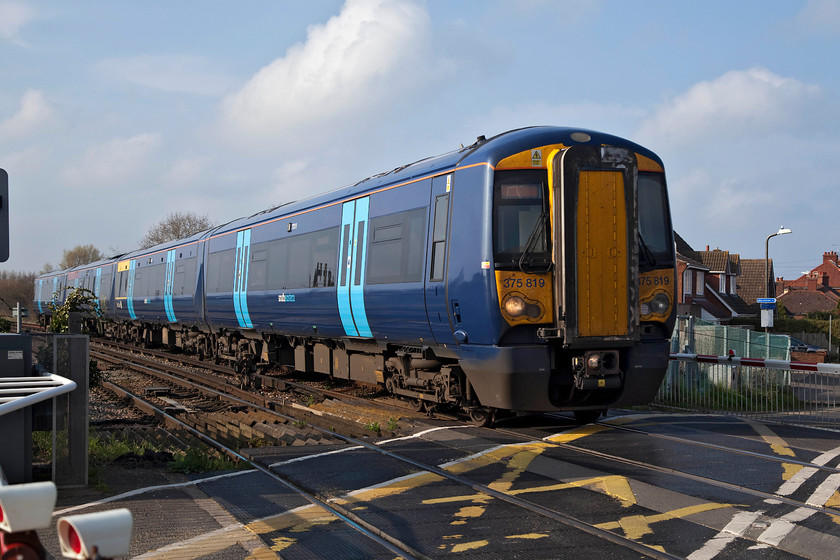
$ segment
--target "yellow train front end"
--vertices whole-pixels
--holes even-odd
[[[538,146],[502,159],[494,168],[495,207],[494,226],[496,261],[495,279],[500,313],[509,328],[500,344],[515,346],[536,339],[550,348],[549,406],[544,401],[539,408],[597,412],[610,407],[649,403],[659,386],[669,360],[669,341],[675,318],[675,254],[663,166],[652,154],[630,143],[602,144],[584,142]]]

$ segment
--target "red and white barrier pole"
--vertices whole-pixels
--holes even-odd
[[[669,359],[677,361],[691,361],[701,363],[707,363],[736,366],[744,366],[788,370],[805,371],[832,374],[840,374],[840,364],[812,363],[798,362],[779,360],[740,357],[734,356],[721,356],[679,353],[672,353]]]

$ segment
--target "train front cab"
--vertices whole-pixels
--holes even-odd
[[[508,327],[495,352],[475,361],[461,360],[483,405],[526,411],[569,410],[596,410],[649,402],[659,387],[669,360],[669,342],[675,315],[674,291],[675,257],[663,168],[659,162],[625,147],[586,144],[569,147],[561,145],[544,146],[500,160],[494,175],[494,246],[496,284],[499,309]]]

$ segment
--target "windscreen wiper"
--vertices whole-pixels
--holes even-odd
[[[531,272],[547,272],[551,267],[551,262],[549,261],[544,270],[535,271],[530,269],[533,259],[534,249],[538,241],[544,232],[546,225],[547,214],[544,210],[538,218],[518,262],[518,266],[521,271],[526,273]]]
[[[643,237],[640,231],[638,236],[640,251],[646,262],[653,267],[657,265],[655,257],[648,247],[643,238]]]

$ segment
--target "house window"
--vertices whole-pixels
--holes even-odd
[[[691,269],[686,269],[683,276],[683,292],[686,296],[692,294],[692,279],[693,275]]]
[[[730,290],[729,294],[736,295],[737,291],[736,281],[736,277],[731,275],[730,280]]]
[[[718,282],[719,286],[718,290],[720,293],[725,294],[727,290],[726,291],[726,286],[727,278],[725,274],[722,274],[718,275]]]
[[[697,295],[704,295],[704,273],[701,271],[696,271],[696,291]]]

